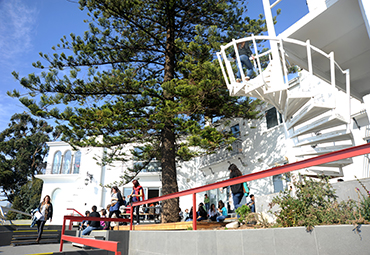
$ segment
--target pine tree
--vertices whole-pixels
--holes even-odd
[[[23,97],[19,100],[36,115],[57,120],[63,132],[62,139],[76,146],[101,146],[109,149],[103,160],[104,165],[119,160],[127,160],[128,155],[123,153],[126,144],[136,144],[137,148],[132,151],[133,159],[137,162],[124,178],[127,183],[142,169],[155,159],[161,162],[163,195],[178,192],[176,166],[176,160],[188,160],[204,151],[211,152],[234,141],[231,133],[216,129],[213,124],[216,120],[237,117],[252,119],[259,117],[255,107],[261,102],[257,100],[230,97],[225,85],[214,53],[219,50],[220,44],[230,41],[232,37],[238,38],[250,33],[259,34],[265,30],[264,21],[243,18],[245,11],[241,2],[232,0],[165,1],[113,0],[80,0],[80,8],[88,10],[90,28],[82,37],[71,34],[69,41],[65,35],[54,49],[64,50],[61,54],[56,53],[52,56],[40,53],[41,57],[47,62],[47,72],[43,72],[39,75],[31,74],[27,77],[20,79],[17,73],[12,73],[35,99]],[[178,199],[164,202],[163,209],[164,222],[178,221]],[[33,63],[36,68],[45,68],[42,62]],[[12,91],[11,96],[21,97],[18,91]],[[69,75],[64,74],[69,69]]]

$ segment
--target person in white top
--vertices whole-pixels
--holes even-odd
[[[46,195],[43,200],[40,204],[38,208],[38,212],[41,214],[39,218],[38,218],[36,222],[38,230],[38,236],[36,240],[36,241],[38,244],[40,240],[42,235],[44,226],[47,220],[50,219],[50,223],[52,221],[53,209],[51,202],[50,196],[48,195]]]

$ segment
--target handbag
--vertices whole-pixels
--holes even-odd
[[[34,217],[38,220],[40,220],[43,216],[38,210],[36,213],[35,211]]]

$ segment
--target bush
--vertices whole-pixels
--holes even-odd
[[[242,206],[236,209],[236,214],[240,216],[238,220],[241,223],[245,222],[246,224],[249,220],[249,217],[248,217],[251,211],[250,207],[246,205],[242,205]]]
[[[357,180],[365,191],[366,191],[367,196],[365,196],[361,193],[360,192],[359,188],[356,188],[357,193],[358,191],[360,201],[359,204],[360,211],[359,209],[359,211],[362,218],[367,221],[370,221],[370,192],[358,178]]]
[[[279,206],[280,210],[272,212],[276,217],[277,224],[283,227],[302,226],[306,226],[309,231],[316,225],[331,224],[347,224],[356,219],[357,206],[355,201],[351,200],[338,203],[335,191],[332,186],[328,181],[328,178],[322,177],[318,179],[311,179],[304,176],[300,176],[300,181],[292,181],[295,192],[294,196],[292,190],[287,189],[279,194],[279,196],[273,198],[270,209],[275,205]]]

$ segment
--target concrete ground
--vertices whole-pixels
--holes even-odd
[[[11,246],[0,246],[0,255],[24,255],[29,254],[27,255],[34,254],[51,254],[54,252],[59,252],[59,250],[60,244],[35,244],[37,245],[33,245]],[[80,248],[72,246],[72,244],[70,243],[65,243],[63,246],[63,251],[78,251],[85,250]]]

